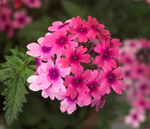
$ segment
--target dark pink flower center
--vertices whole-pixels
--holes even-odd
[[[141,90],[144,91],[147,89],[147,85],[146,84],[142,84],[140,87]]]
[[[91,91],[95,89],[97,85],[96,84],[95,82],[92,82],[88,84],[88,86],[90,90]]]
[[[5,21],[6,21],[6,17],[8,17],[4,14],[2,14],[1,17],[2,20]]]
[[[109,83],[114,83],[114,82],[116,79],[114,74],[110,73],[108,75],[107,73],[107,78]]]
[[[134,42],[133,41],[130,45],[131,47],[135,47],[136,46]]]
[[[79,55],[75,54],[71,55],[70,58],[71,62],[75,62],[79,60]]]
[[[130,76],[130,71],[125,71],[125,76],[128,77]]]
[[[73,82],[74,85],[77,86],[82,83],[82,82],[81,78],[75,78]]]
[[[30,0],[30,3],[34,3],[36,1],[34,0]]]
[[[99,31],[98,26],[91,26],[91,28],[95,30],[95,31]]]
[[[21,17],[18,19],[20,23],[24,23],[25,21],[24,17]]]
[[[61,37],[57,39],[57,44],[60,46],[64,46],[66,43],[66,37]]]
[[[81,27],[82,28],[79,28],[76,30],[80,33],[84,33],[82,34],[87,33],[87,30],[86,29]]]
[[[49,77],[53,80],[54,80],[58,79],[59,75],[59,72],[57,68],[51,68],[49,71]]]
[[[145,105],[145,101],[142,101],[141,99],[140,104],[141,105]]]
[[[132,61],[130,58],[126,58],[126,62],[129,63],[133,62]]]
[[[132,116],[133,120],[137,120],[138,118],[137,114],[133,114]]]
[[[137,72],[140,74],[142,74],[144,70],[142,68],[138,68]]]
[[[7,31],[7,32],[11,29],[11,25],[7,24],[5,27],[5,31]]]
[[[107,51],[103,54],[103,58],[106,59],[109,57],[109,52]]]
[[[42,46],[42,52],[47,53],[51,51],[51,47]]]

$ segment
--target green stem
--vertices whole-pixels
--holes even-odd
[[[35,65],[28,65],[26,66],[30,69],[36,70],[37,66]]]
[[[2,69],[1,68],[0,73],[3,72],[10,70],[10,68],[4,68],[6,69]]]

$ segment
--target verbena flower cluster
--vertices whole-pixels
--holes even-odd
[[[6,33],[9,38],[13,36],[14,36],[15,30],[18,29],[22,29],[27,25],[30,23],[31,23],[32,19],[30,16],[27,16],[27,10],[25,9],[18,10],[21,6],[23,3],[27,5],[27,7],[32,8],[40,8],[41,6],[41,1],[39,0],[12,0],[14,1],[9,1],[1,7],[0,8],[0,31]]]
[[[124,83],[126,87],[126,92],[128,100],[131,102],[132,109],[129,112],[131,113],[125,117],[125,123],[128,124],[132,124],[132,126],[136,128],[140,126],[140,122],[144,122],[146,119],[146,111],[149,110],[150,110],[150,41],[145,40],[147,39],[141,38],[143,39],[128,39],[123,42],[124,46],[120,49],[120,58],[119,56],[120,62],[124,64],[123,67]]]
[[[104,25],[97,22],[96,18],[88,17],[88,22],[78,16],[76,18],[74,17],[63,24],[60,20],[52,23],[52,26],[48,27],[49,32],[44,36],[38,39],[38,43],[33,42],[26,46],[28,49],[27,54],[36,58],[37,68],[35,74],[29,77],[27,81],[32,84],[28,87],[33,91],[42,91],[42,96],[45,98],[50,97],[53,101],[55,97],[56,98],[61,101],[60,111],[64,112],[67,111],[69,115],[78,108],[76,107],[81,107],[91,105],[92,107],[96,105],[96,111],[103,107],[105,101],[105,97],[110,94],[112,89],[118,94],[122,94],[122,90],[125,90],[125,86],[122,82],[123,76],[122,72],[122,68],[120,67],[118,59],[119,55],[119,48],[122,44],[118,38],[111,39],[110,32],[104,29],[105,27]]]

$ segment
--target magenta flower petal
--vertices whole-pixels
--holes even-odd
[[[119,56],[119,47],[115,47],[117,48],[110,48],[109,53],[111,57],[118,58]]]
[[[108,84],[107,80],[106,80],[102,82],[100,86],[99,90],[108,94],[111,92],[110,86],[111,87],[109,83]]]
[[[122,68],[121,67],[117,67],[119,68],[116,68],[113,72],[115,75],[117,79],[119,79],[123,78]]]

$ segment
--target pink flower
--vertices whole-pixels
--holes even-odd
[[[125,117],[125,124],[132,124],[132,127],[137,128],[140,126],[140,122],[144,122],[145,120],[145,114],[142,112],[140,112],[136,109],[134,108],[130,110],[130,114],[126,116]]]
[[[133,69],[134,67],[133,72],[133,78],[138,78],[136,79],[144,80],[145,74],[146,76],[146,72],[147,68],[146,70],[146,64],[144,63],[139,64],[138,61],[136,64],[135,62]]]
[[[80,17],[81,16],[77,16],[77,19],[73,17],[72,19],[72,23],[73,27],[70,27],[69,30],[70,33],[75,34],[78,36],[78,41],[81,42],[87,42],[88,40],[87,41],[87,36],[86,36],[88,32],[88,28],[84,25]]]
[[[72,25],[71,20],[67,20],[64,24],[60,21],[53,22],[52,24],[53,26],[48,27],[48,30],[53,32],[60,29],[64,28],[64,27],[68,30],[70,28],[68,27]]]
[[[10,16],[12,12],[13,11],[9,8],[6,7],[2,8],[0,16],[0,21],[2,25],[2,22],[5,22],[3,23],[10,21],[11,20],[11,16]]]
[[[101,99],[96,100],[98,99],[93,99],[91,103],[91,107],[94,107],[96,104],[96,110],[98,113],[99,109],[99,108],[103,108],[104,105],[106,101],[105,98],[107,95],[107,94],[103,95],[99,98]]]
[[[60,64],[58,64],[57,59],[55,65],[54,63],[50,58],[47,63],[40,64],[42,65],[40,66],[42,70],[42,72],[37,79],[37,83],[41,85],[38,87],[42,90],[44,90],[51,86],[53,91],[56,92],[58,92],[60,88],[61,89],[63,90],[65,88],[63,84],[63,80],[62,77],[66,77],[65,76],[70,74],[70,67],[68,68],[61,68]]]
[[[150,99],[147,99],[143,97],[138,97],[140,98],[136,98],[138,99],[132,102],[132,106],[137,107],[139,111],[143,112],[145,109],[149,109],[150,107]]]
[[[88,38],[93,40],[94,39],[95,39],[97,35],[99,39],[99,40],[103,40],[104,39],[104,35],[106,39],[110,39],[106,37],[109,37],[110,33],[108,30],[104,30],[104,26],[105,27],[103,24],[99,24],[97,20],[95,19],[97,18],[93,18],[93,20],[91,16],[88,17],[88,21],[87,23],[84,19],[83,22],[83,23],[87,28],[88,26],[89,30],[87,34],[87,36]]]
[[[132,78],[133,74],[133,70],[132,72],[133,68],[130,66],[132,65],[124,65],[124,67],[122,69],[124,82],[125,84],[132,85],[133,81],[133,76]]]
[[[64,83],[65,86],[69,86],[67,87],[67,91],[66,95],[69,96],[71,96],[71,99],[74,99],[77,95],[78,93],[82,95],[86,94],[85,93],[85,92],[89,92],[90,90],[86,84],[85,83],[86,80],[90,79],[92,75],[91,75],[89,70],[86,70],[83,74],[83,67],[81,66],[79,67],[72,67],[71,72],[75,74],[74,75],[75,77],[68,75],[66,77]]]
[[[93,64],[97,64],[98,67],[103,67],[109,70],[113,69],[111,68],[115,68],[117,67],[116,63],[114,59],[115,58],[119,57],[119,53],[118,50],[119,52],[119,47],[111,48],[110,47],[110,42],[111,41],[107,40],[108,41],[102,40],[102,42],[98,44],[97,43],[95,48],[94,46],[94,51],[102,55],[97,56],[93,61]]]
[[[85,107],[86,106],[90,104],[91,104],[92,98],[92,97],[97,100],[99,100],[101,97],[101,95],[104,95],[104,92],[102,92],[99,90],[100,84],[100,77],[98,76],[100,72],[100,69],[99,71],[97,70],[93,70],[95,71],[91,71],[89,72],[93,75],[92,76],[89,80],[85,82],[88,87],[90,90],[91,91],[87,92],[83,95],[79,95],[78,100],[80,102],[84,102]]]
[[[122,91],[120,90],[125,90],[125,87],[122,81],[121,80],[123,77],[123,75],[121,71],[122,69],[123,68],[119,67],[117,68],[112,71],[107,71],[105,72],[101,71],[99,77],[100,75],[101,82],[100,89],[99,87],[100,91],[102,91],[108,94],[111,92],[111,88],[110,90],[111,86],[115,92],[119,94],[122,94]]]
[[[59,55],[61,55],[62,51],[66,45],[69,45],[73,48],[78,46],[78,43],[76,41],[72,41],[72,40],[77,38],[77,35],[70,35],[66,37],[67,33],[67,31],[64,27],[63,29],[58,30],[53,33],[50,35],[45,36],[45,42],[43,42],[43,46],[44,45],[47,47],[53,47],[51,53]]]
[[[34,43],[34,42],[29,44],[28,46],[27,44],[27,48],[30,50],[26,52],[28,55],[35,57],[39,57],[43,60],[47,61],[49,58],[54,57],[54,56],[51,52],[52,47],[47,47],[43,45],[43,42],[46,40],[44,39],[46,38],[42,37],[38,39],[38,43],[40,44]]]
[[[132,53],[137,53],[142,47],[140,41],[141,40],[135,39],[131,39],[133,40],[127,39],[125,40],[123,41],[125,42],[123,42],[125,46],[123,47],[126,47],[129,52]]]
[[[135,86],[139,95],[143,96],[144,95],[150,95],[150,82],[147,80],[143,80],[141,81],[137,81],[135,84]]]
[[[41,85],[36,82],[36,81],[38,77],[38,75],[34,75],[30,76],[27,80],[27,82],[32,84],[29,85],[29,89],[33,91],[39,91],[40,90],[39,85]]]
[[[41,6],[41,1],[39,0],[23,0],[24,3],[30,8],[40,8]]]
[[[62,49],[62,53],[65,57],[66,55],[66,58],[60,58],[59,63],[63,64],[62,65],[62,67],[69,67],[71,64],[71,68],[72,67],[80,66],[80,62],[87,63],[91,62],[90,61],[90,54],[84,54],[87,50],[87,48],[83,48],[83,46],[79,46],[76,51],[75,53],[74,49],[70,46],[69,45],[65,47],[67,48],[63,50]]]
[[[77,97],[73,99],[69,96],[66,95],[66,90],[62,91],[60,90],[56,96],[56,97],[58,100],[62,100],[61,103],[60,110],[63,112],[67,111],[68,114],[72,114],[77,108],[77,104],[79,107],[83,107],[84,106],[83,103],[79,103],[77,100]]]
[[[120,42],[120,39],[114,38],[110,41],[110,47],[119,47],[123,44]]]
[[[14,34],[14,28],[12,22],[13,21],[9,21],[5,22],[2,22],[0,25],[0,29],[2,32],[6,32],[8,37],[11,38]]]
[[[25,25],[27,25],[32,21],[31,17],[27,16],[26,15],[26,10],[23,10],[22,8],[22,10],[14,13],[14,17],[15,21],[14,19],[13,24],[14,28],[19,28],[23,29]]]

